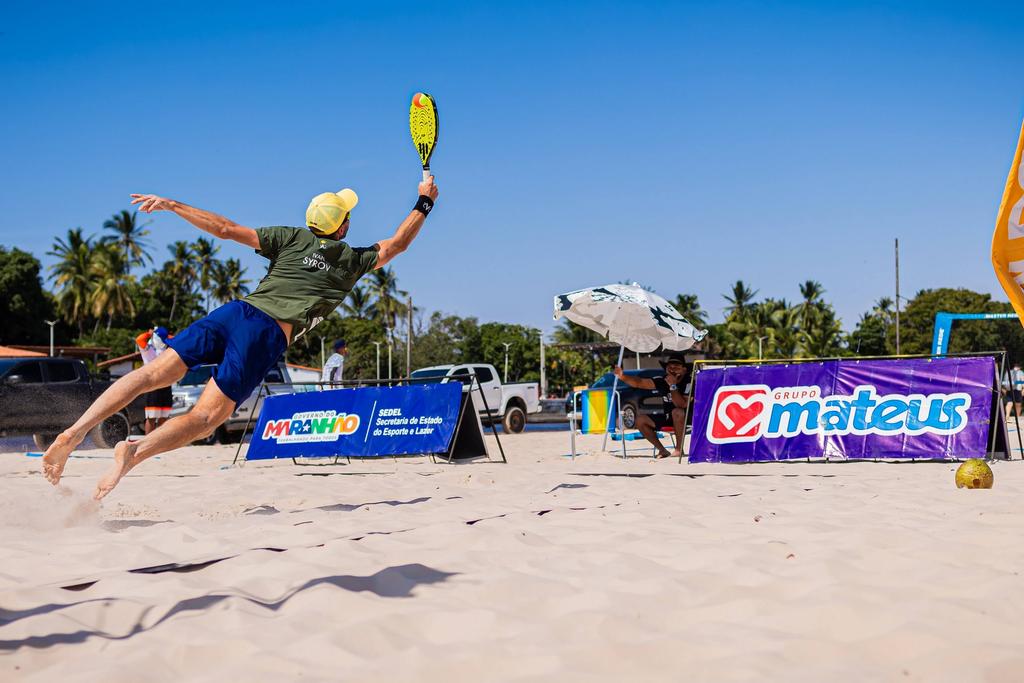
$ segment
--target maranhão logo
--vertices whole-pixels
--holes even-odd
[[[336,441],[341,437],[353,434],[358,431],[361,420],[358,414],[337,413],[333,410],[298,412],[290,418],[267,421],[261,438],[265,440],[271,439],[279,443],[319,442]]]
[[[894,394],[878,395],[875,387],[868,385],[857,386],[850,395],[831,395],[823,398],[819,386],[798,386],[772,389],[766,385],[735,385],[720,387],[715,393],[706,433],[710,442],[718,444],[750,442],[763,438],[791,437],[800,434],[833,436],[852,435],[919,435],[924,433],[950,435],[961,431],[967,426],[967,411],[971,405],[971,396],[965,392],[924,394]]]

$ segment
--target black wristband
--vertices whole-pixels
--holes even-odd
[[[428,216],[434,205],[433,199],[425,195],[420,195],[414,207],[413,211],[418,211],[425,216]]]

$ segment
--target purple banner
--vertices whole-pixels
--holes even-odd
[[[834,361],[713,368],[700,371],[696,379],[690,462],[741,462],[817,458],[869,459],[873,458],[918,459],[982,457],[987,453],[996,364],[992,357]]]

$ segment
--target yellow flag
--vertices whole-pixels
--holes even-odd
[[[1024,165],[1021,158],[1024,153],[1024,125],[1022,125],[1020,138],[1006,184],[998,215],[992,242],[992,260],[996,275],[999,280],[1023,326],[1024,324],[1024,215]]]

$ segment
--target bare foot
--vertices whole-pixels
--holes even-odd
[[[679,450],[673,450],[672,453],[672,457],[675,458],[679,458],[683,456],[682,452]]]
[[[661,459],[671,457],[671,453],[667,450],[665,449],[661,449],[658,453],[656,457],[657,459]]]
[[[75,440],[65,432],[57,436],[42,458],[42,466],[44,477],[55,487],[59,482],[66,463],[71,453],[80,443],[81,439]]]
[[[98,482],[93,496],[95,500],[99,501],[113,490],[120,480],[134,465],[134,456],[139,444],[126,441],[121,441],[114,448],[114,463],[104,476]]]

